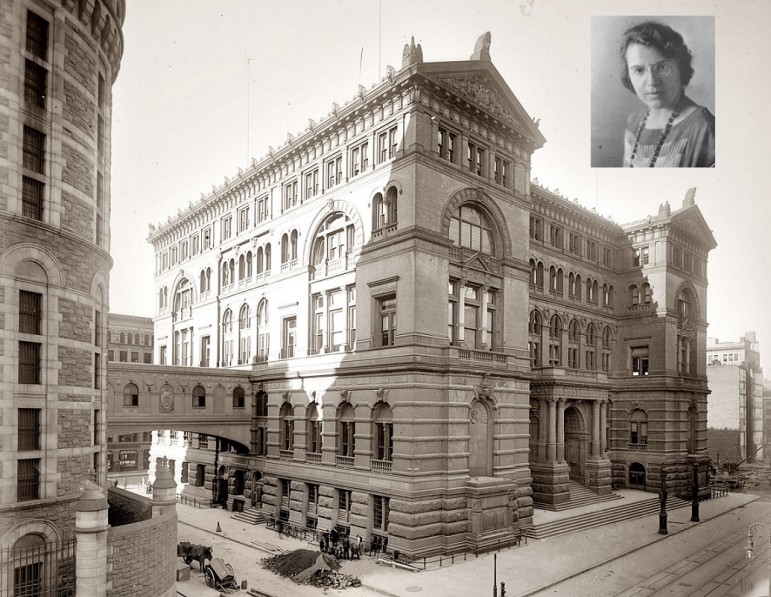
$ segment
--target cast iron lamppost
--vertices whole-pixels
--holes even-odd
[[[661,507],[659,515],[659,527],[658,534],[666,535],[668,534],[667,523],[667,517],[666,504],[667,500],[666,481],[666,472],[664,467],[662,466],[660,475],[661,477],[661,487],[659,497]]]
[[[695,461],[692,468],[693,472],[692,491],[692,509],[691,522],[700,522],[699,513],[699,465]]]
[[[761,527],[769,534],[769,574],[768,585],[769,595],[771,595],[771,529],[764,522],[756,522],[751,524],[748,530],[748,542],[746,550],[747,556],[750,560],[753,556],[754,547],[753,534],[753,530],[756,526]]]

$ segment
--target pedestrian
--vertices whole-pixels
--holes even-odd
[[[343,539],[343,555],[344,559],[350,559],[350,543],[349,536],[344,534]]]
[[[320,551],[323,553],[325,551],[326,545],[325,535],[323,534],[320,539],[319,542]]]
[[[331,539],[332,544],[336,547],[339,539],[339,533],[336,528],[333,528],[330,533]]]
[[[357,535],[356,547],[356,551],[357,559],[361,559],[360,558],[363,548],[363,539],[361,535]]]

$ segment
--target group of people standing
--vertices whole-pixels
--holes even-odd
[[[338,559],[360,559],[363,548],[363,539],[361,535],[357,535],[356,539],[352,540],[348,534],[341,534],[335,527],[330,531],[325,531],[319,541],[320,550],[324,553],[327,553],[334,556]]]

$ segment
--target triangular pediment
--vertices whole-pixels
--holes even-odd
[[[463,267],[479,270],[489,273],[495,273],[495,268],[491,267],[491,263],[489,263],[490,258],[479,253],[475,253],[463,262]]]
[[[717,244],[713,235],[700,211],[695,204],[684,209],[673,215],[672,219],[672,223],[692,236],[700,240],[709,249],[715,248]]]
[[[546,141],[535,122],[525,110],[492,63],[488,61],[471,60],[460,62],[446,62],[424,63],[419,66],[419,72],[425,76],[429,77],[452,94],[467,101],[472,105],[486,112],[494,118],[507,125],[532,141],[536,147],[541,147]]]

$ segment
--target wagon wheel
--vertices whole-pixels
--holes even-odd
[[[205,569],[205,579],[206,585],[210,587],[215,588],[216,582],[215,576],[213,571],[209,565]]]

